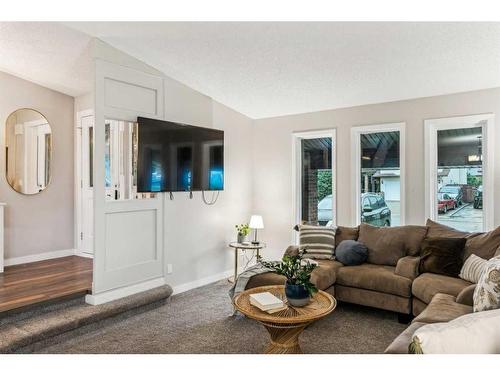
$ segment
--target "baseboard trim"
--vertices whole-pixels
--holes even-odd
[[[9,266],[21,264],[28,263],[57,258],[74,255],[76,254],[76,249],[66,249],[64,250],[60,250],[48,252],[19,257],[9,258],[4,260],[4,266]]]
[[[119,288],[104,292],[90,295],[86,295],[85,302],[91,305],[98,305],[122,298],[135,294],[149,290],[157,287],[166,285],[165,278],[161,277],[153,279],[141,283]]]
[[[234,270],[228,270],[221,273],[210,276],[175,286],[173,286],[173,295],[177,294],[193,289],[215,282],[229,277],[234,275]]]
[[[90,258],[93,259],[94,257],[94,255],[93,254],[81,252],[77,250],[75,250],[75,254],[74,255],[86,258]]]

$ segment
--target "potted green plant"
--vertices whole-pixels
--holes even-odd
[[[306,249],[302,249],[295,255],[285,255],[281,262],[268,262],[259,257],[259,262],[265,267],[272,270],[278,274],[286,277],[285,288],[285,293],[289,304],[293,306],[298,307],[308,304],[312,295],[318,291],[315,285],[310,281],[311,273],[318,265],[303,259],[303,257],[306,253]]]
[[[235,225],[235,227],[237,231],[237,241],[238,243],[242,243],[247,241],[247,237],[250,233],[251,229],[250,230],[249,224],[238,224],[240,225]]]

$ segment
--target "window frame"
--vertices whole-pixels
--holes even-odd
[[[425,217],[435,221],[438,219],[437,214],[437,183],[438,157],[437,138],[439,130],[459,129],[475,127],[481,127],[483,140],[482,146],[483,192],[483,231],[487,231],[494,228],[494,168],[493,164],[495,147],[494,146],[494,124],[495,116],[492,112],[483,114],[469,115],[452,117],[428,119],[424,120],[425,138],[424,136],[425,148]],[[482,125],[477,124],[484,121]]]
[[[361,135],[368,134],[399,131],[400,136],[399,143],[400,147],[399,152],[400,174],[400,221],[399,226],[405,225],[406,217],[406,201],[405,197],[406,179],[406,154],[405,156],[406,147],[405,136],[406,122],[397,122],[393,123],[388,123],[354,126],[351,129],[351,147],[352,153],[351,168],[352,198],[351,196],[353,219],[352,225],[359,225],[361,222],[361,146]]]
[[[335,227],[337,224],[337,171],[336,173],[337,165],[336,151],[337,147],[336,134],[336,128],[321,130],[315,130],[296,132],[292,132],[292,194],[293,200],[292,221],[294,225],[301,222],[302,212],[302,206],[301,202],[302,196],[302,177],[301,140],[305,139],[328,138],[332,138],[332,211],[333,215],[332,219],[332,223]],[[298,243],[298,237],[296,233],[293,233],[293,243]]]

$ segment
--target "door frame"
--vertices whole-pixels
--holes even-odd
[[[79,111],[76,114],[75,130],[74,137],[74,148],[75,152],[74,163],[74,168],[75,172],[74,177],[74,185],[75,189],[74,196],[75,200],[74,205],[74,244],[75,254],[84,257],[93,257],[93,255],[84,252],[81,248],[82,218],[82,198],[81,190],[83,182],[82,159],[82,122],[85,117],[94,117],[94,110],[90,109]]]
[[[491,113],[480,114],[430,119],[424,120],[425,164],[425,215],[432,220],[437,220],[437,198],[434,192],[437,191],[437,130],[458,129],[476,127],[481,127],[483,139],[482,148],[483,162],[482,160],[483,178],[483,231],[487,231],[494,228],[494,155],[495,148],[494,143],[494,123],[495,115]],[[483,125],[477,125],[480,121],[484,121]]]
[[[353,225],[359,225],[361,222],[361,159],[361,148],[360,143],[362,134],[366,134],[386,132],[399,131],[400,135],[400,147],[399,151],[400,173],[400,226],[405,225],[406,217],[405,181],[406,157],[405,153],[406,147],[405,134],[406,122],[395,122],[393,123],[386,123],[357,126],[351,127],[351,151],[352,149],[351,168],[352,196],[351,200],[354,220]]]
[[[336,132],[336,128],[330,128],[332,129],[320,130],[315,130],[295,132],[292,133],[292,198],[293,196],[292,222],[296,224],[300,222],[301,218],[301,208],[302,184],[301,141],[303,139],[327,138],[332,138],[332,210],[333,214],[332,223],[336,227],[338,214],[337,207],[337,162],[336,153],[337,147]],[[298,237],[297,232],[293,231],[292,239],[294,243],[298,243]]]

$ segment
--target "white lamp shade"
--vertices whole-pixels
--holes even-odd
[[[258,215],[252,215],[250,220],[249,227],[253,229],[263,229],[264,227],[262,216]]]

